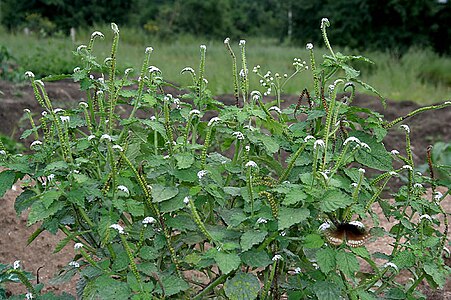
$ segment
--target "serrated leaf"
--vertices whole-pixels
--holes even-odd
[[[324,212],[328,213],[329,212],[333,212],[339,208],[344,208],[350,205],[354,202],[352,198],[348,195],[338,190],[334,189],[335,190],[328,190],[324,195],[320,203],[320,209]]]
[[[259,250],[251,250],[241,254],[241,259],[243,263],[251,267],[256,268],[263,268],[271,264],[272,262],[271,258],[269,256],[266,251],[262,250],[258,251]]]
[[[174,197],[178,194],[179,191],[177,187],[169,186],[168,187],[157,184],[153,184],[155,185],[152,185],[152,193],[153,201],[156,202],[161,202],[170,199]]]
[[[136,201],[134,200],[128,199],[126,202],[126,204],[128,211],[131,215],[135,217],[144,216],[144,204],[141,202]]]
[[[318,299],[319,300],[336,300],[341,298],[341,290],[339,286],[336,283],[332,282],[321,281],[317,281],[313,286],[313,289]]]
[[[345,275],[352,278],[354,277],[354,273],[358,271],[360,267],[359,263],[355,255],[351,253],[343,251],[341,251],[337,253],[336,260],[338,269],[342,271]]]
[[[409,251],[401,251],[396,254],[397,255],[393,258],[392,263],[394,263],[399,269],[408,268],[414,266],[416,259],[415,254]]]
[[[310,216],[310,212],[308,209],[304,208],[295,208],[281,207],[279,212],[278,229],[279,230],[287,229],[288,228],[295,224],[297,224],[304,221]]]
[[[175,155],[175,158],[177,162],[177,168],[180,169],[186,169],[190,167],[191,167],[194,162],[194,155],[188,152],[182,152],[184,153],[179,153]]]
[[[35,201],[39,199],[39,198],[35,193],[34,191],[30,190],[26,190],[20,194],[16,199],[14,205],[15,210],[17,215],[19,216],[22,212],[31,206]]]
[[[316,257],[317,263],[321,270],[326,274],[334,270],[335,270],[336,264],[336,253],[333,249],[329,248],[323,248],[325,249],[321,249],[316,252]]]
[[[260,289],[260,285],[259,281],[255,275],[250,273],[238,273],[232,278],[227,280],[224,286],[224,290],[227,297],[231,300],[252,300],[257,298]]]
[[[174,275],[170,275],[168,276],[164,276],[161,280],[162,283],[164,288],[164,295],[169,297],[178,293],[186,290],[189,289],[189,284],[182,279]],[[156,291],[158,292],[158,288]],[[161,287],[160,290],[161,292]]]
[[[127,284],[118,280],[113,279],[107,275],[103,275],[92,280],[88,282],[84,290],[83,295],[83,299],[87,299],[91,300],[98,299],[128,299],[130,294],[130,290]]]
[[[324,244],[324,240],[322,238],[319,234],[307,234],[304,239],[303,244],[305,248],[311,248],[309,249],[319,248]]]
[[[128,267],[129,263],[129,259],[126,252],[124,251],[120,251],[122,252],[117,253],[115,258],[111,267],[114,272],[118,272],[124,270]]]
[[[392,157],[385,147],[382,142],[378,142],[374,137],[366,133],[362,132],[353,132],[349,134],[354,136],[362,142],[366,143],[370,147],[371,151],[362,150],[358,151],[355,156],[357,161],[361,164],[370,168],[382,171],[390,171],[393,169],[392,164]]]
[[[291,189],[286,195],[282,202],[286,206],[295,205],[301,202],[307,198],[307,194],[306,194],[297,188],[293,188],[295,189]]]
[[[38,202],[34,202],[31,208],[28,218],[28,225],[31,225],[39,221],[41,221],[53,215],[57,212],[64,207],[65,203],[62,201],[58,201],[54,202],[48,207],[45,206],[42,202],[43,201],[36,201]]]
[[[244,213],[242,209],[237,208],[234,208],[230,209],[223,209],[219,212],[221,217],[228,226],[232,227],[236,227],[248,218],[246,214]]]
[[[442,270],[437,267],[437,265],[432,262],[425,262],[423,268],[426,274],[428,274],[439,288],[443,288],[444,285],[447,277]]]
[[[14,171],[10,170],[7,170],[0,173],[0,198],[3,197],[7,190],[8,191],[10,189],[15,182],[16,180],[16,176]]]
[[[225,253],[220,251],[216,251],[214,254],[214,259],[218,265],[218,266],[222,273],[227,274],[235,270],[240,266],[241,262],[241,261],[238,255],[234,253]]]
[[[265,238],[267,234],[267,232],[266,231],[254,230],[253,229],[246,232],[242,235],[240,239],[240,243],[242,250],[242,251],[246,251],[252,248],[252,246],[261,243]]]

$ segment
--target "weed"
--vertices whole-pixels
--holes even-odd
[[[227,107],[213,99],[207,78],[209,46],[201,44],[199,69],[188,67],[183,70],[191,82],[183,95],[164,94],[163,89],[168,84],[159,68],[150,64],[154,55],[153,48],[147,48],[139,74],[127,69],[122,75],[117,69],[119,29],[112,23],[113,40],[109,56],[100,62],[92,51],[98,43],[99,33],[93,34],[88,46],[80,46],[75,53],[81,63],[71,76],[87,91],[86,100],[77,107],[67,111],[54,107],[46,92],[44,82],[35,78],[32,72],[25,73],[33,87],[37,100],[45,112],[29,133],[36,135],[29,154],[13,155],[1,144],[1,165],[8,169],[0,173],[1,195],[20,178],[27,178],[22,183],[24,191],[16,200],[17,215],[29,209],[28,224],[41,223],[29,240],[33,241],[43,231],[61,231],[67,236],[56,246],[55,253],[74,242],[76,254],[59,275],[67,280],[78,273],[81,277],[77,284],[77,295],[84,298],[149,299],[188,298],[279,299],[284,295],[294,299],[425,298],[417,288],[425,278],[433,287],[443,287],[450,270],[444,264],[442,256],[446,248],[448,224],[436,217],[447,216],[440,205],[446,194],[435,193],[432,199],[426,196],[426,186],[435,187],[438,183],[434,177],[416,172],[410,147],[410,128],[404,125],[407,147],[405,156],[388,152],[381,141],[390,129],[406,118],[426,110],[446,108],[450,102],[426,107],[388,123],[376,112],[351,105],[356,87],[378,92],[359,78],[360,73],[349,64],[355,61],[369,62],[365,57],[345,55],[333,50],[327,38],[328,19],[322,19],[321,32],[329,52],[319,64],[313,52],[313,45],[308,44],[305,56],[310,56],[310,65],[296,60],[292,81],[302,69],[304,74],[311,72],[313,90],[304,91],[299,102],[284,108],[280,106],[280,92],[286,80],[278,77],[267,83],[279,91],[277,101],[265,103],[268,86],[264,86],[265,91],[251,91],[244,39],[238,44],[241,55],[237,60],[229,40],[226,44],[233,61],[231,86],[235,85],[235,97],[242,100],[242,105]],[[379,197],[391,179],[404,173],[409,181],[397,191],[392,191],[396,201],[390,204]],[[366,241],[388,236],[394,240],[388,253],[370,253],[365,247]],[[379,216],[372,210],[375,203],[381,205],[385,217],[394,219],[392,228],[386,231],[379,226]],[[411,272],[414,281],[403,284],[396,280],[400,271]],[[28,279],[19,277],[33,295],[40,292]],[[404,162],[403,167],[394,170],[392,162],[394,156]],[[119,107],[125,107],[129,113],[124,117],[118,116]],[[338,98],[337,93],[351,90],[350,97]],[[366,170],[378,171],[376,178],[368,178]],[[363,261],[371,267],[369,272],[360,271]]]

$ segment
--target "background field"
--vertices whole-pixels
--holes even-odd
[[[375,64],[358,63],[355,67],[361,70],[361,78],[372,85],[386,98],[394,100],[410,100],[424,105],[450,99],[451,89],[451,58],[437,54],[430,50],[424,49],[412,48],[402,55],[393,51],[373,51],[361,52],[338,48],[334,51],[341,51],[347,54],[361,54],[371,59]],[[199,46],[204,43],[207,47],[206,76],[209,82],[209,89],[216,95],[233,93],[231,58],[224,46],[222,39],[198,38],[188,35],[176,35],[171,39],[163,39],[148,34],[141,29],[121,27],[121,41],[118,53],[121,71],[129,67],[139,70],[144,54],[144,49],[149,46],[154,47],[151,63],[161,69],[166,80],[176,84],[184,85],[189,84],[191,79],[189,75],[181,75],[180,71],[186,66],[190,66],[197,70],[199,62]],[[39,78],[51,74],[69,74],[79,63],[71,53],[81,44],[87,44],[92,31],[99,30],[105,34],[105,41],[97,40],[94,55],[103,58],[108,57],[110,51],[111,29],[106,25],[78,31],[74,42],[68,37],[55,37],[45,38],[34,35],[26,35],[22,33],[10,33],[0,28],[0,45],[4,46],[3,51],[11,56],[0,55],[0,63],[3,69],[1,77],[19,81],[23,78],[23,71],[32,70]],[[260,65],[263,75],[267,70],[290,75],[294,70],[292,64],[295,57],[309,62],[309,56],[304,47],[293,46],[287,43],[282,43],[272,38],[249,38],[246,44],[248,64],[250,71],[256,64]],[[306,87],[312,89],[312,83],[306,74],[301,73],[284,87],[287,94],[298,94]],[[259,78],[251,72],[250,76],[251,88],[263,90],[258,83]],[[315,46],[317,63],[322,61],[321,54],[326,53],[321,44]],[[230,41],[239,56],[238,39]]]

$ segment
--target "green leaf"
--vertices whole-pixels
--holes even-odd
[[[128,299],[130,294],[130,290],[127,284],[118,280],[113,279],[107,275],[103,275],[88,282],[83,292],[83,299]]]
[[[37,201],[32,205],[28,218],[28,223],[27,223],[29,226],[37,222],[45,219],[53,215],[57,212],[64,207],[65,203],[62,201],[58,201],[54,202],[48,207],[45,206],[42,201]]]
[[[15,210],[17,215],[19,216],[22,212],[31,206],[35,201],[39,199],[39,198],[35,193],[34,191],[30,190],[26,190],[20,194],[16,199],[14,205]]]
[[[251,229],[243,234],[240,239],[240,243],[241,245],[242,251],[246,251],[252,248],[252,246],[261,243],[265,238],[268,232],[264,231],[256,230]]]
[[[440,289],[443,288],[444,284],[446,283],[447,275],[448,274],[444,274],[444,271],[438,268],[438,266],[432,262],[425,262],[423,268],[426,274],[430,276],[435,283]]]
[[[157,258],[159,254],[157,250],[156,251],[153,247],[147,246],[143,246],[140,251],[139,254],[140,257],[145,260],[153,260]]]
[[[156,202],[161,202],[170,199],[174,197],[178,194],[179,191],[177,187],[173,187],[173,186],[168,187],[157,184],[153,185],[152,186],[152,193],[153,201]]]
[[[259,250],[251,250],[241,254],[241,259],[243,263],[251,267],[256,268],[264,268],[272,263],[272,261],[266,251],[262,250],[258,251]]]
[[[224,285],[224,290],[227,297],[231,300],[252,300],[257,298],[260,289],[260,285],[259,281],[255,275],[250,273],[242,273],[240,272],[230,279],[228,279]]]
[[[141,202],[136,201],[134,200],[128,199],[126,202],[126,204],[128,211],[131,215],[135,217],[144,216],[144,204]]]
[[[118,272],[124,270],[128,267],[129,263],[129,259],[126,252],[124,251],[118,252],[115,258],[111,267],[114,272]]]
[[[393,169],[392,164],[392,157],[385,147],[382,142],[377,142],[376,138],[366,133],[358,131],[360,132],[351,132],[349,136],[354,136],[362,142],[366,143],[370,147],[371,151],[362,150],[358,151],[355,156],[357,161],[361,164],[370,168],[382,171],[390,171]]]
[[[175,155],[175,158],[177,162],[177,168],[180,169],[186,169],[190,167],[191,167],[194,162],[194,155],[190,153],[186,152],[182,153],[179,153]]]
[[[392,263],[393,263],[400,269],[409,268],[414,266],[416,259],[415,254],[409,251],[401,251],[396,254],[397,255],[393,258]]]
[[[161,280],[162,283],[164,288],[164,295],[169,297],[178,293],[186,290],[189,289],[189,284],[182,279],[174,275],[170,275],[168,276],[164,276]],[[161,290],[161,286],[160,288],[155,291]]]
[[[232,227],[236,227],[248,218],[241,208],[233,208],[231,209],[223,209],[219,212],[221,217],[228,226]]]
[[[218,265],[218,266],[222,273],[227,274],[235,270],[240,266],[241,262],[241,261],[238,255],[234,253],[226,253],[219,251],[215,251],[214,254],[214,259]]]
[[[341,290],[339,286],[335,283],[334,282],[322,281],[318,281],[313,285],[313,289],[318,299],[319,300],[336,300],[341,298]]]
[[[325,249],[321,249],[316,252],[316,257],[317,263],[321,270],[326,274],[334,270],[335,270],[336,264],[336,253],[333,249],[329,248],[323,248]]]
[[[297,188],[293,188],[295,189],[292,189],[288,192],[283,200],[283,204],[287,206],[294,205],[295,205],[301,202],[307,198],[307,194]]]
[[[320,203],[320,208],[322,211],[327,213],[336,211],[339,208],[344,208],[353,203],[353,199],[348,195],[336,189],[333,189],[329,190],[324,194]]]
[[[303,244],[305,248],[311,248],[309,249],[319,248],[324,244],[324,240],[322,238],[319,234],[309,234],[305,236]]]
[[[279,217],[280,215],[278,222],[278,230],[281,230],[286,229],[293,225],[304,221],[310,216],[310,212],[308,209],[304,208],[294,208],[282,207],[280,208]]]
[[[16,176],[14,171],[10,170],[7,170],[0,173],[0,198],[3,197],[7,190],[11,189],[12,185],[14,184],[16,180]]]
[[[355,255],[351,253],[343,251],[339,251],[336,257],[337,265],[338,269],[342,271],[345,275],[351,278],[353,278],[355,273],[359,270],[360,266],[358,261]]]

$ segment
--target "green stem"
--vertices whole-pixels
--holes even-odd
[[[451,106],[451,102],[449,101],[446,102],[442,104],[428,106],[419,108],[411,112],[404,116],[398,118],[390,122],[383,125],[383,127],[388,129],[410,117],[411,117],[419,113],[430,110],[441,109],[446,107]]]
[[[196,300],[205,299],[205,296],[212,290],[217,286],[222,283],[230,276],[234,274],[234,272],[227,274],[223,274],[218,277],[213,281],[206,287],[202,290],[195,296],[194,296],[193,300]]]

